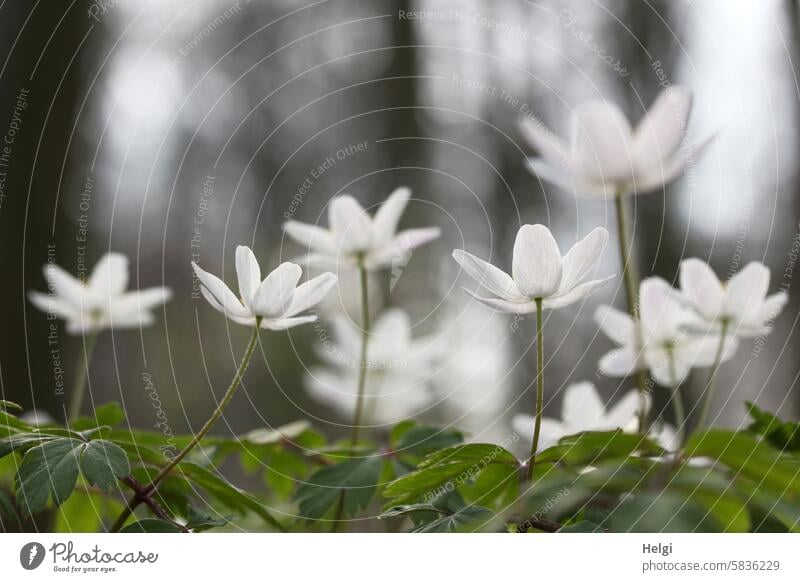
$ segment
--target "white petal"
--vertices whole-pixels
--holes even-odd
[[[410,198],[411,192],[409,188],[405,187],[401,187],[394,190],[384,203],[380,205],[372,221],[373,235],[376,241],[382,241],[387,243],[393,239],[398,227],[399,222],[402,215]]]
[[[687,310],[678,297],[677,292],[665,280],[658,277],[651,277],[641,282],[639,294],[641,321],[645,336],[645,342],[659,343],[674,339],[680,332],[681,328],[688,320]]]
[[[500,312],[522,314],[531,313],[536,311],[536,305],[534,301],[524,302],[512,302],[500,299],[489,298],[481,297],[468,289],[464,288],[467,293],[482,303]]]
[[[520,120],[519,125],[522,135],[531,146],[548,162],[555,167],[568,168],[571,164],[570,155],[566,145],[562,139],[554,134],[538,120],[525,117]]]
[[[725,302],[725,313],[733,317],[746,319],[754,310],[758,311],[762,306],[768,291],[770,276],[770,270],[764,265],[757,262],[750,262],[743,269],[731,278],[727,285],[727,296]]]
[[[587,180],[582,177],[574,175],[566,170],[562,170],[539,158],[527,158],[526,165],[531,172],[542,179],[560,187],[565,190],[576,194],[594,198],[599,197],[607,198],[615,195],[616,189],[614,183],[600,180],[595,181]]]
[[[594,386],[591,382],[580,382],[571,385],[566,389],[562,406],[562,419],[570,432],[577,432],[591,430],[601,424],[605,414],[605,406]]]
[[[636,356],[636,352],[630,347],[623,347],[610,351],[602,356],[598,364],[598,367],[602,374],[612,377],[623,377],[631,375],[639,369],[639,364]]]
[[[192,262],[192,266],[202,286],[201,290],[204,296],[212,306],[227,316],[243,317],[247,317],[251,315],[249,311],[239,300],[235,295],[222,280],[200,268],[196,263]]]
[[[323,269],[347,269],[354,268],[358,266],[356,259],[347,255],[343,256],[338,256],[334,254],[311,253],[294,257],[289,261],[297,264],[310,267],[317,267]]]
[[[290,317],[302,312],[314,306],[320,302],[337,282],[337,276],[331,273],[325,273],[298,286],[294,291],[288,308],[284,317]]]
[[[680,279],[681,291],[692,306],[696,309],[707,319],[712,321],[720,315],[724,293],[723,287],[716,275],[706,262],[694,258],[683,260],[680,266]]]
[[[562,260],[558,246],[549,229],[542,225],[523,225],[517,234],[514,247],[512,268],[513,278],[520,292],[530,298],[547,297],[554,294],[559,288],[562,275]]]
[[[372,220],[360,204],[351,195],[340,195],[331,201],[329,209],[329,220],[330,228],[336,240],[338,251],[348,253],[368,250],[372,243]]]
[[[76,318],[80,316],[80,310],[71,303],[64,300],[56,295],[51,295],[33,291],[27,295],[33,305],[43,312],[49,314],[51,313],[62,319],[68,320]]]
[[[128,282],[128,257],[119,253],[106,253],[98,262],[94,268],[88,281],[88,285],[99,298],[107,299],[112,296],[120,294],[126,289]]]
[[[122,317],[127,314],[132,313],[145,313],[153,308],[166,302],[172,297],[172,293],[170,289],[162,287],[157,288],[151,288],[144,290],[130,292],[111,302],[111,314],[117,317]]]
[[[607,429],[612,429],[618,427],[625,427],[631,420],[635,418],[640,406],[640,398],[637,390],[631,390],[624,395],[608,412],[606,416]]]
[[[619,345],[633,345],[635,340],[634,333],[634,321],[630,315],[610,306],[600,306],[595,312],[594,321],[607,336]]]
[[[664,387],[669,388],[682,384],[688,374],[690,367],[685,361],[678,358],[673,358],[665,349],[650,349],[645,351],[645,358],[649,371],[655,382]],[[673,350],[673,355],[678,351]]]
[[[276,331],[284,330],[307,323],[315,322],[317,319],[317,315],[309,315],[303,316],[289,318],[267,319],[262,320],[261,328]]]
[[[564,293],[559,293],[543,300],[543,307],[547,309],[555,309],[564,307],[580,301],[607,283],[615,277],[610,276],[603,279],[584,282],[576,286]]]
[[[561,285],[561,290],[569,290],[580,282],[595,265],[606,246],[609,236],[608,230],[599,226],[577,243],[564,255],[562,262],[563,271]]]
[[[381,363],[396,363],[400,360],[405,360],[410,350],[411,344],[411,321],[404,310],[396,308],[390,308],[380,314],[372,326],[370,336],[370,343],[368,353],[370,362]]]
[[[261,282],[261,272],[256,258],[251,249],[245,246],[238,246],[236,250],[236,268],[239,290],[240,295],[244,304],[249,307],[252,305],[254,296]]]
[[[255,293],[251,307],[253,314],[268,319],[274,319],[284,314],[287,310],[298,282],[302,274],[300,266],[290,262],[284,262],[275,269],[263,280]]]
[[[489,263],[463,250],[454,250],[452,256],[465,272],[487,290],[497,296],[508,301],[517,302],[526,301],[525,297],[521,294],[511,276]]]
[[[772,322],[779,314],[787,303],[789,298],[788,293],[784,292],[778,292],[766,298],[763,303],[758,313],[757,318],[761,324]]]
[[[388,246],[384,245],[367,254],[364,265],[371,270],[387,267],[403,267],[408,263],[413,249],[439,237],[441,232],[438,227],[430,227],[426,228],[410,229],[397,234]]]
[[[57,265],[53,264],[49,264],[44,267],[44,275],[49,287],[52,287],[54,294],[78,308],[91,301],[85,285],[78,279],[74,277]]]
[[[637,126],[634,137],[634,146],[638,163],[642,165],[651,165],[672,155],[679,146],[685,133],[691,109],[692,99],[691,91],[683,87],[675,85],[663,90],[650,109]]]
[[[581,105],[576,109],[573,133],[573,145],[572,158],[575,164],[574,173],[583,175],[592,181],[609,181],[630,180],[633,174],[631,150],[631,129],[629,123],[618,107],[610,103],[598,101]]]
[[[286,234],[302,246],[310,250],[318,251],[322,253],[335,255],[337,251],[337,246],[335,240],[329,231],[321,227],[296,221],[291,220],[284,223],[283,228]]]
[[[661,188],[666,184],[678,178],[686,168],[693,168],[717,137],[715,133],[702,141],[690,147],[685,152],[682,147],[670,158],[654,164],[645,170],[641,170],[635,173],[633,187],[636,193],[642,194]]]

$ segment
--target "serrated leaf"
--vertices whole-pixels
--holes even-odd
[[[104,491],[110,491],[116,488],[118,479],[130,474],[130,466],[125,451],[117,445],[107,440],[93,440],[86,444],[82,454],[80,467],[82,473],[89,483],[97,486]]]
[[[324,516],[342,499],[344,515],[351,516],[367,507],[379,482],[383,461],[380,457],[363,457],[365,458],[350,459],[339,464],[323,467],[311,476],[308,481],[299,488],[295,498],[299,503],[300,516],[310,520],[318,520]]]
[[[79,472],[79,458],[84,442],[80,440],[63,438],[43,443],[28,450],[24,456],[16,477],[17,494],[21,504],[26,511],[32,514],[45,509],[48,499],[52,498],[55,505],[62,503],[72,492],[75,486]]]
[[[800,423],[796,422],[787,422],[783,421],[774,415],[761,409],[751,402],[747,402],[746,406],[753,421],[747,430],[763,435],[772,445],[781,450],[790,451],[800,451]]]
[[[166,521],[153,518],[148,518],[137,521],[130,524],[121,529],[119,533],[180,533],[181,529],[176,525]]]
[[[626,497],[609,515],[610,532],[666,533],[702,532],[710,533],[718,530],[717,525],[707,511],[694,501],[674,492],[664,491],[657,493],[644,493]]]

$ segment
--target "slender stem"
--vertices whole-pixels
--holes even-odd
[[[210,417],[199,431],[194,436],[190,442],[162,468],[145,488],[133,496],[110,530],[110,532],[115,532],[121,529],[127,519],[139,504],[146,500],[155,491],[159,484],[186,456],[208,433],[221,416],[223,411],[230,402],[239,386],[257,345],[259,328],[260,328],[261,318],[256,318],[255,326],[241,362],[225,394]]]
[[[536,298],[537,330],[536,340],[537,348],[537,372],[536,381],[537,385],[536,406],[536,410],[534,432],[527,472],[527,479],[530,480],[533,474],[536,454],[538,449],[541,426],[541,421],[543,409],[544,389],[544,363],[543,340],[543,315],[542,298]]]
[[[634,330],[636,342],[637,358],[642,348],[643,343],[639,323],[637,295],[638,277],[635,267],[630,258],[630,243],[628,234],[624,198],[624,194],[621,190],[615,197],[615,204],[617,220],[619,249],[624,281],[628,311],[630,315],[634,320]],[[640,434],[647,434],[647,404],[646,387],[647,383],[646,370],[638,369],[636,374],[639,397],[638,421]]]
[[[721,365],[724,349],[726,336],[728,331],[729,323],[728,319],[724,318],[721,323],[720,341],[715,356],[713,365],[706,385],[703,394],[704,399],[699,419],[696,428],[701,430],[705,425],[710,408],[716,383],[717,373]]]
[[[70,403],[68,411],[68,423],[70,424],[76,420],[80,415],[83,401],[86,390],[86,383],[88,376],[89,368],[97,341],[98,332],[93,332],[83,337],[82,348],[82,356],[80,364],[76,370],[70,398]]]
[[[676,431],[679,445],[682,446],[684,441],[685,423],[685,411],[680,392],[680,386],[678,382],[675,367],[674,351],[671,349],[667,350],[669,360],[669,364],[672,383],[672,395],[671,399],[673,407],[675,419]]]
[[[362,324],[362,332],[359,367],[356,404],[354,415],[351,438],[351,442],[353,446],[357,445],[362,421],[364,405],[367,369],[368,367],[367,354],[370,323],[369,310],[368,287],[368,271],[360,260],[359,266],[361,294]]]

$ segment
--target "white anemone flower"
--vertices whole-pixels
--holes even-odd
[[[771,323],[788,301],[788,293],[780,292],[767,296],[770,278],[770,271],[766,266],[758,262],[749,263],[726,283],[720,281],[708,264],[696,258],[683,260],[680,269],[681,292],[697,317],[693,324],[701,329],[711,329],[721,332],[724,324],[726,332],[741,337],[756,337],[765,335],[771,331]]]
[[[512,276],[467,252],[460,250],[453,251],[453,257],[465,271],[496,298],[481,297],[468,290],[470,294],[483,303],[499,311],[522,314],[536,311],[536,301],[541,299],[543,309],[560,308],[579,301],[613,278],[612,276],[597,280],[583,281],[600,257],[608,240],[608,232],[599,226],[573,246],[563,257],[548,227],[539,224],[522,226],[517,235],[513,249]]]
[[[620,347],[609,352],[600,359],[599,366],[601,372],[611,377],[621,377],[630,375],[641,369],[648,369],[657,383],[667,387],[674,387],[684,382],[691,368],[712,367],[720,341],[719,334],[694,335],[688,332],[686,327],[693,317],[676,290],[661,278],[652,277],[642,281],[639,292],[641,333],[637,334],[633,318],[629,315],[609,306],[599,307],[595,314],[595,319],[602,331]],[[722,351],[721,361],[725,361],[733,355],[736,343],[729,338]],[[641,336],[642,345],[638,346],[637,335]]]
[[[372,328],[366,364],[367,369],[364,412],[366,422],[377,424],[393,423],[412,416],[429,405],[433,399],[428,382],[439,354],[433,338],[427,337],[412,339],[410,322],[406,312],[392,307],[377,317]],[[356,404],[360,358],[360,330],[345,317],[333,318],[333,342],[327,342],[319,351],[320,357],[331,366],[313,368],[306,377],[306,389],[313,398],[333,408],[342,415],[351,414]]]
[[[239,297],[219,278],[205,271],[193,262],[192,266],[201,284],[201,293],[212,306],[233,321],[246,326],[254,326],[257,318],[261,319],[261,329],[282,330],[317,320],[317,315],[300,315],[321,301],[337,281],[337,277],[331,273],[325,273],[298,286],[302,271],[301,266],[288,262],[283,263],[262,280],[260,268],[251,248],[239,246],[236,251],[236,269],[239,291]]]
[[[631,429],[631,420],[635,421],[639,403],[638,393],[634,390],[627,393],[613,406],[608,411],[592,382],[585,381],[573,384],[566,388],[562,404],[562,420],[543,418],[541,424],[538,452],[554,445],[564,436],[586,431],[608,431],[618,429],[635,432],[636,426]],[[527,414],[518,414],[512,418],[512,429],[524,439],[532,440],[534,431],[534,417]]]
[[[39,309],[66,321],[67,333],[78,335],[99,331],[110,328],[136,328],[151,325],[155,320],[151,310],[170,299],[171,291],[163,286],[136,291],[126,291],[129,277],[127,257],[119,253],[107,253],[98,262],[85,283],[54,264],[46,264],[43,271],[51,293],[29,292],[29,300]]]
[[[399,222],[412,193],[407,187],[396,188],[372,218],[354,197],[347,195],[337,196],[330,202],[328,216],[328,229],[292,220],[284,222],[284,230],[289,237],[308,249],[308,253],[297,258],[298,262],[325,268],[350,268],[361,267],[371,270],[406,264],[412,250],[440,236],[440,229],[436,227],[410,229],[397,232]]]
[[[617,106],[605,101],[592,101],[576,107],[571,143],[567,144],[534,119],[524,118],[521,122],[521,129],[525,138],[541,157],[528,158],[528,166],[534,174],[565,189],[588,196],[609,197],[632,193],[644,193],[655,190],[680,176],[684,170],[699,159],[713,139],[713,135],[694,145],[680,147],[685,137],[692,101],[691,93],[684,87],[672,86],[661,93],[634,130]]]

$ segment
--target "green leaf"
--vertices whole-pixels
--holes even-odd
[[[186,527],[196,532],[204,531],[214,527],[222,527],[231,521],[231,517],[214,517],[205,512],[200,511],[191,506],[187,507],[187,520]]]
[[[104,491],[111,491],[117,487],[117,479],[130,474],[130,466],[124,450],[116,444],[106,440],[93,440],[86,444],[82,454],[80,467],[82,473],[89,483],[97,486]]]
[[[95,490],[87,489],[75,489],[68,499],[55,510],[53,533],[84,533],[104,531],[104,523],[111,523],[123,509],[124,505],[119,499]]]
[[[119,403],[115,402],[109,402],[109,403],[95,407],[93,417],[81,417],[75,420],[72,424],[72,428],[79,431],[104,426],[113,427],[118,425],[125,420],[125,413]]]
[[[402,432],[402,434],[393,445],[393,450],[398,454],[412,454],[416,456],[422,456],[436,452],[442,449],[449,448],[459,444],[463,441],[463,435],[457,431],[427,426],[416,426]]]
[[[716,531],[732,533],[745,533],[750,531],[750,524],[749,513],[745,503],[746,498],[742,499],[735,491],[734,485],[728,477],[715,470],[708,468],[694,468],[684,465],[672,475],[667,486],[668,490],[673,491],[695,502],[707,512],[719,524]]]
[[[673,492],[666,491],[658,493],[644,493],[626,497],[612,512],[609,518],[611,532],[633,532],[646,533],[711,532],[718,531],[717,525],[705,509],[683,495]]]
[[[710,457],[716,459],[734,471],[734,475],[742,475],[752,480],[758,485],[771,491],[776,495],[796,501],[800,498],[800,463],[784,456],[767,443],[760,442],[752,435],[742,432],[734,432],[722,430],[713,430],[695,435],[686,443],[684,451],[687,456]]]
[[[15,531],[20,532],[22,531],[22,523],[13,503],[5,493],[0,490],[0,531],[7,532]]]
[[[12,452],[23,449],[33,445],[38,445],[48,441],[61,438],[44,434],[30,432],[13,434],[0,440],[0,458],[4,457]]]
[[[148,518],[137,521],[130,524],[121,529],[119,533],[180,533],[181,529],[176,525],[166,521],[153,518]]]
[[[54,504],[59,506],[71,493],[75,486],[79,472],[79,458],[84,441],[64,438],[47,442],[30,449],[25,453],[16,477],[17,494],[21,504],[28,513],[32,514],[45,509],[49,498],[52,497]]]
[[[206,468],[194,463],[183,461],[179,466],[185,476],[227,507],[242,514],[253,512],[276,529],[283,531],[283,527],[264,505],[248,493],[238,488]]]
[[[536,464],[543,463],[560,462],[575,466],[584,466],[594,464],[603,460],[629,457],[632,453],[637,452],[644,454],[662,455],[666,452],[652,441],[635,434],[626,433],[620,430],[599,432],[584,432],[564,437],[559,440],[559,444],[549,448],[538,454],[536,458]]]
[[[366,508],[372,498],[378,484],[384,460],[377,456],[345,460],[340,464],[323,467],[311,476],[308,481],[298,489],[295,499],[299,504],[300,516],[310,520],[319,520],[342,499],[344,515],[349,517]]]
[[[787,451],[800,451],[800,423],[796,422],[785,422],[768,412],[761,409],[751,402],[747,402],[746,405],[749,413],[753,420],[748,430],[762,435],[773,445],[779,449]]]
[[[475,529],[493,517],[494,513],[490,510],[486,508],[478,506],[466,506],[450,514],[444,515],[432,521],[420,525],[411,530],[414,533],[442,533]]]
[[[441,494],[443,490],[453,490],[472,481],[482,471],[494,464],[503,464],[516,469],[519,465],[517,459],[509,452],[501,447],[491,444],[467,444],[448,448],[429,455],[420,463],[417,471],[403,476],[388,484],[384,491],[384,495],[389,498],[400,498],[403,502],[418,498],[431,499]]]

